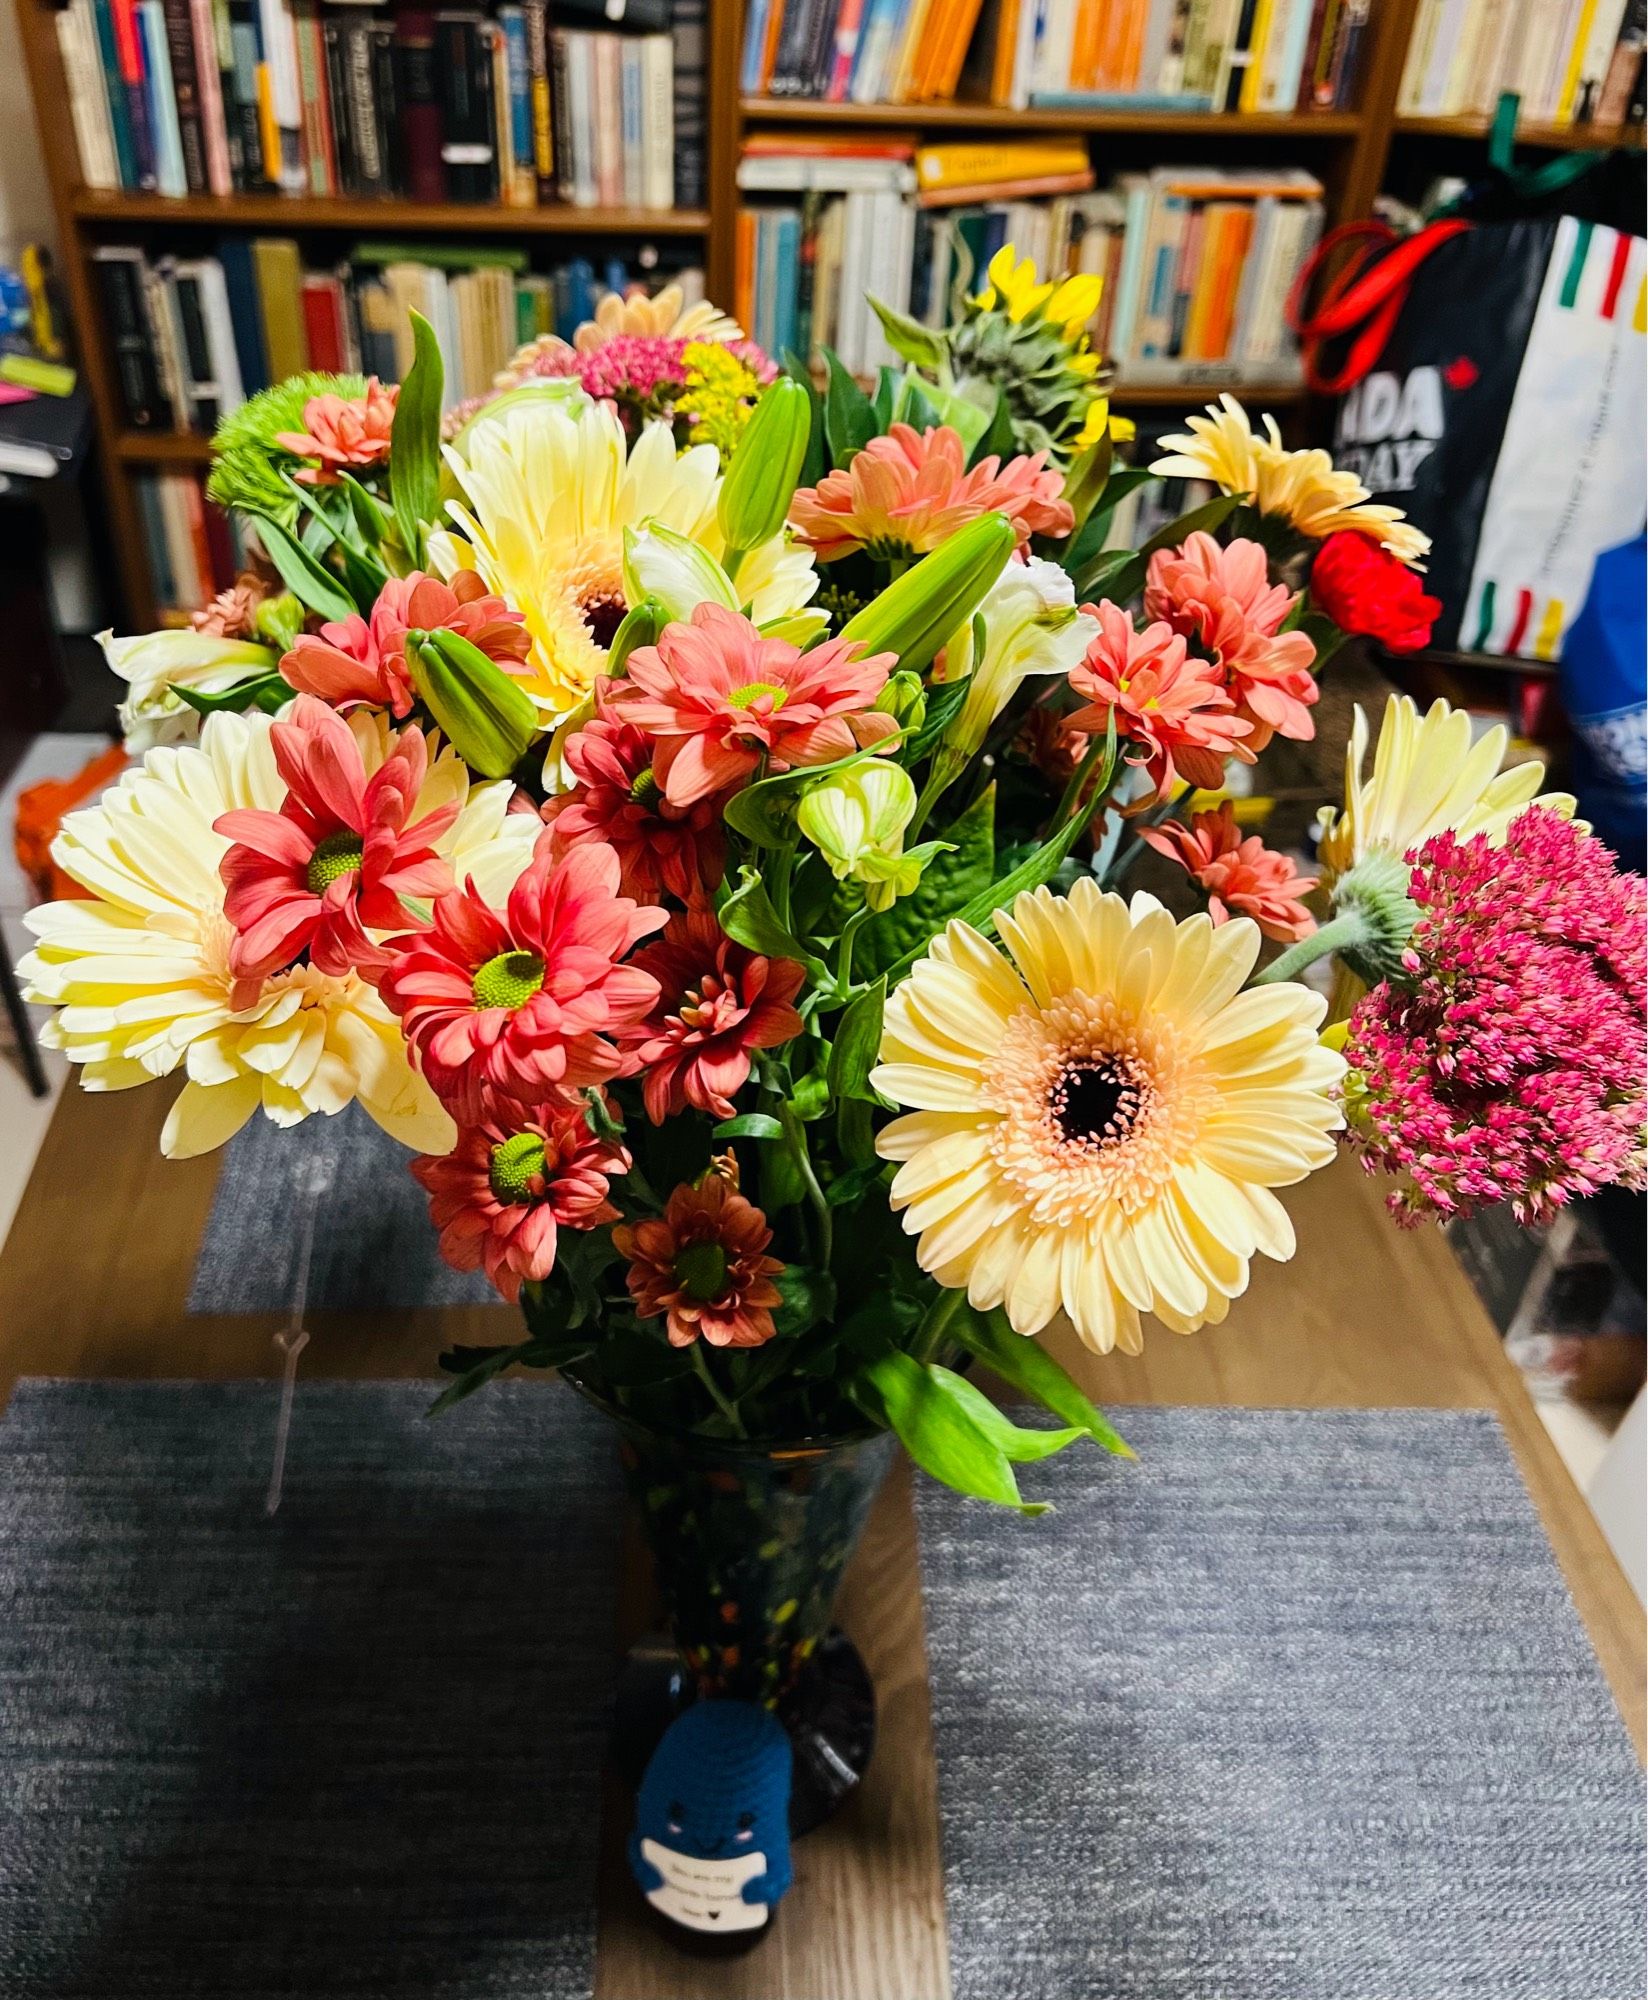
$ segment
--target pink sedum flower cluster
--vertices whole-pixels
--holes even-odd
[[[1639,1188],[1644,1180],[1645,887],[1642,877],[1616,872],[1610,852],[1593,837],[1546,808],[1533,807],[1513,822],[1501,847],[1482,834],[1463,841],[1444,831],[1414,852],[1410,894],[1421,913],[1404,961],[1408,976],[1376,987],[1355,1009],[1346,1038],[1346,1112],[1350,1135],[1369,1169],[1403,1174],[1409,1184],[1389,1202],[1400,1220],[1469,1215],[1481,1206],[1508,1201],[1522,1223],[1546,1220],[1565,1203],[1615,1181]]]

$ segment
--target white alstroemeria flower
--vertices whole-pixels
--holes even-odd
[[[1096,622],[1076,609],[1072,580],[1057,564],[1036,557],[1024,562],[1010,559],[967,630],[952,641],[946,652],[943,680],[970,679],[968,698],[945,734],[944,749],[953,759],[966,760],[980,749],[990,728],[1027,676],[1067,674],[1081,659],[1097,630]]]
[[[127,752],[137,758],[154,747],[196,741],[202,717],[172,690],[180,685],[205,694],[219,693],[248,680],[274,672],[278,665],[277,651],[266,645],[187,630],[164,629],[146,634],[118,638],[108,629],[97,636],[111,670],[130,686],[118,712]]]

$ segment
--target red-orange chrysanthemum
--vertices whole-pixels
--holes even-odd
[[[718,1174],[711,1174],[699,1186],[681,1185],[671,1195],[664,1215],[613,1229],[613,1244],[630,1263],[627,1280],[638,1318],[666,1317],[667,1338],[674,1347],[690,1346],[700,1335],[713,1346],[754,1347],[772,1338],[775,1329],[771,1310],[782,1302],[774,1279],[785,1268],[781,1261],[765,1254],[772,1235],[764,1214]]]
[[[701,603],[688,623],[672,623],[655,646],[634,650],[612,698],[625,719],[654,738],[653,772],[669,803],[682,808],[744,781],[764,757],[769,772],[832,761],[897,734],[896,719],[873,706],[897,660],[892,653],[861,657],[858,643],[836,639],[805,653],[781,639],[765,638],[750,620],[715,603]]]
[[[440,1235],[441,1256],[456,1270],[484,1269],[488,1279],[509,1303],[517,1302],[522,1281],[547,1278],[555,1263],[559,1228],[587,1229],[616,1220],[619,1212],[607,1199],[610,1177],[629,1171],[630,1157],[626,1149],[597,1137],[590,1129],[579,1103],[554,1101],[516,1116],[505,1105],[484,1123],[463,1129],[450,1154],[420,1156],[410,1169],[429,1194],[431,1218]]]
[[[1188,827],[1172,819],[1155,828],[1141,829],[1144,840],[1158,851],[1181,864],[1207,893],[1209,914],[1217,926],[1234,913],[1252,918],[1265,936],[1279,942],[1293,942],[1315,931],[1316,921],[1302,900],[1317,884],[1318,877],[1301,875],[1291,858],[1266,847],[1258,835],[1241,836],[1230,800],[1213,810],[1194,814]]]

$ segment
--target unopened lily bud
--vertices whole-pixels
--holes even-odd
[[[632,606],[649,597],[664,610],[667,622],[687,622],[699,604],[711,601],[735,612],[740,607],[732,583],[722,568],[701,545],[667,527],[655,523],[639,529],[624,528],[623,576],[626,598]]]
[[[817,848],[837,880],[856,879],[865,885],[867,902],[872,909],[884,909],[916,887],[928,849],[905,854],[902,838],[918,804],[914,783],[903,767],[876,758],[821,780],[803,795],[796,817],[800,830]]]
[[[758,547],[782,531],[806,455],[812,419],[812,401],[806,389],[792,377],[781,375],[766,388],[748,419],[722,483],[718,506],[718,521],[729,551],[743,552]]]
[[[430,714],[471,769],[487,779],[511,774],[539,732],[538,712],[521,684],[459,633],[445,630],[407,632],[404,651],[413,685]]]
[[[926,691],[920,675],[902,668],[890,676],[874,704],[876,711],[893,715],[907,737],[919,731],[926,715]]]
[[[1003,514],[987,513],[968,524],[904,573],[846,623],[839,636],[862,642],[869,653],[894,652],[905,668],[918,671],[927,666],[952,633],[962,627],[998,578],[1016,543],[1014,526]]]

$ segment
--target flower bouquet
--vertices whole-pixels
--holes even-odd
[[[1436,608],[1416,574],[1425,539],[1317,451],[1290,451],[1224,397],[1150,468],[1126,466],[1087,334],[1098,281],[1042,282],[1005,252],[958,324],[936,333],[877,307],[903,363],[866,392],[830,357],[821,387],[793,356],[778,369],[722,315],[669,300],[612,306],[567,349],[524,353],[496,397],[443,422],[442,361],[424,323],[403,385],[311,376],[259,394],[222,424],[211,490],[256,537],[258,567],[181,631],[107,642],[144,762],[62,830],[55,858],[87,895],[35,910],[26,979],[89,1090],[182,1075],[162,1146],[179,1157],[219,1146],[257,1112],[283,1126],[359,1103],[409,1150],[445,1255],[523,1308],[519,1341],[443,1354],[445,1408],[512,1366],[557,1370],[618,1423],[678,1639],[700,1687],[785,1700],[815,1652],[892,1432],[925,1471],[973,1497],[1032,1513],[1035,1461],[1083,1441],[1127,1449],[1037,1334],[1063,1320],[1094,1350],[1139,1351],[1148,1317],[1181,1334],[1223,1320],[1256,1255],[1287,1259],[1295,1238],[1277,1191],[1330,1162],[1344,1134],[1413,1217],[1510,1199],[1525,1216],[1642,1169],[1643,897],[1527,763],[1502,772],[1505,734],[1393,699],[1368,779],[1362,720],[1314,877],[1243,831],[1222,791],[1226,766],[1312,732],[1320,669],[1348,631],[1422,645]],[[1109,546],[1120,501],[1163,475],[1206,480],[1217,495],[1136,548]],[[1188,915],[1114,886],[1146,848],[1183,867]],[[977,1386],[978,1363],[1052,1418],[1025,1424]],[[1301,974],[1332,954],[1342,1018]]]

